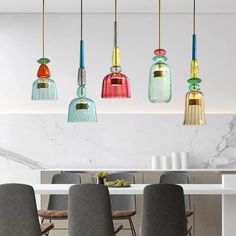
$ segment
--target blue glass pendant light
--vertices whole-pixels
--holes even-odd
[[[83,0],[81,0],[81,30],[80,51],[80,67],[78,73],[78,84],[79,86],[77,90],[77,95],[78,97],[72,100],[69,106],[68,118],[68,122],[95,122],[97,121],[96,108],[95,104],[92,100],[87,97],[86,86],[86,72],[84,62],[84,51],[83,30]]]
[[[45,47],[44,49],[45,41],[44,33],[45,31],[45,0],[43,0],[43,4],[42,21],[43,31],[42,29],[43,47],[42,45],[43,51],[43,57],[37,61],[40,65],[37,75],[38,79],[34,81],[33,85],[32,86],[32,95],[31,99],[34,100],[57,100],[57,91],[55,82],[51,79],[50,78],[51,74],[49,69],[47,65],[50,61],[49,59],[44,57],[45,51]]]
[[[159,48],[154,51],[155,56],[153,57],[154,63],[151,67],[149,75],[148,97],[150,102],[155,103],[165,102],[166,103],[170,102],[172,95],[171,76],[171,72],[169,67],[166,63],[167,57],[165,56],[167,52],[163,49],[161,49],[161,0],[159,0]]]

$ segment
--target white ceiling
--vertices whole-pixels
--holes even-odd
[[[15,13],[19,13],[23,12],[28,13],[41,11],[41,6],[42,0],[0,0],[0,12],[5,13],[11,12]],[[197,0],[197,11],[205,13],[236,13],[236,0]],[[119,0],[119,12],[132,12],[136,13],[149,12],[155,12],[157,8],[157,0]],[[80,0],[46,0],[46,6],[47,12],[63,12],[68,13],[79,12],[80,8]],[[162,0],[163,10],[165,12],[173,12],[180,13],[191,12],[192,6],[192,0]],[[84,7],[86,12],[100,12],[104,13],[113,11],[113,6],[114,0],[84,0]]]

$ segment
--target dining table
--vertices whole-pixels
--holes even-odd
[[[226,187],[222,184],[181,184],[179,185],[183,188],[184,194],[191,195],[236,195],[236,187]],[[31,186],[34,188],[35,194],[43,195],[47,195],[51,194],[56,195],[65,195],[69,194],[69,188],[73,185],[71,184],[35,184]],[[109,194],[114,195],[143,195],[144,191],[144,188],[150,184],[133,184],[129,187],[108,187],[109,193]]]
[[[221,184],[179,184],[183,187],[184,194],[191,195],[220,195],[222,198],[222,236],[235,236],[236,222],[236,174],[228,175],[223,175]],[[47,195],[65,195],[69,194],[69,190],[72,185],[70,184],[31,184],[35,192],[36,196]],[[114,195],[143,195],[145,187],[150,184],[133,184],[129,187],[108,187],[109,194]]]

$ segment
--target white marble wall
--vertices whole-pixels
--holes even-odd
[[[0,182],[18,182],[37,183],[39,179],[37,168],[56,168],[60,167],[77,168],[86,168],[91,167],[106,168],[147,168],[151,167],[151,155],[170,155],[172,151],[185,151],[190,153],[190,168],[196,168],[223,167],[232,168],[236,167],[234,163],[234,157],[236,161],[236,141],[235,124],[236,116],[232,115],[207,115],[208,126],[202,127],[186,127],[182,126],[183,115],[177,114],[102,114],[98,115],[98,123],[91,123],[69,124],[66,120],[66,114],[0,114]],[[212,158],[221,158],[223,162],[224,166],[219,165],[219,163],[215,166]]]

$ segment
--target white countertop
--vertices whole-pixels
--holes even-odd
[[[236,187],[224,187],[224,185],[220,184],[186,184],[182,185],[179,185],[183,187],[184,191],[185,194],[198,195],[236,195]],[[73,185],[67,184],[36,184],[31,186],[34,188],[36,194],[44,195],[51,194],[68,194],[69,190],[69,188]],[[143,193],[144,187],[148,185],[146,184],[134,184],[129,188],[109,188],[110,195],[111,194],[127,195],[129,194],[142,195]]]

